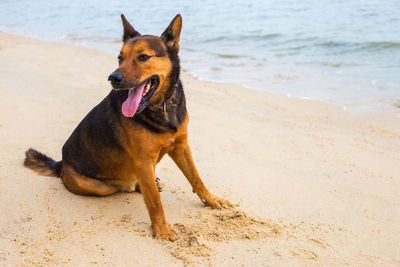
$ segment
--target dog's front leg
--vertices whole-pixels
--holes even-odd
[[[175,241],[177,238],[173,232],[169,228],[166,222],[159,191],[156,183],[155,170],[154,162],[150,161],[141,161],[140,165],[136,165],[136,172],[141,191],[147,208],[149,213],[154,234],[157,239],[161,239],[166,240]]]
[[[179,142],[169,154],[174,161],[186,177],[193,189],[193,190],[198,196],[202,202],[211,207],[221,209],[219,208],[223,207],[231,206],[230,202],[214,195],[210,193],[204,185],[198,173],[192,158],[192,156],[190,148],[186,138]]]

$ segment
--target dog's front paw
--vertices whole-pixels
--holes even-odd
[[[210,195],[204,202],[205,205],[210,207],[214,209],[218,209],[232,207],[232,204],[228,201],[214,195],[210,194]]]
[[[166,229],[162,230],[154,231],[154,237],[157,239],[169,241],[176,241],[178,238],[169,228],[167,225]]]

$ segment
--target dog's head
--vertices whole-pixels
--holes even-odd
[[[175,67],[177,74],[175,76],[179,75],[179,60],[177,55],[179,51],[179,42],[182,23],[182,17],[178,14],[163,33],[160,37],[149,35],[142,35],[133,28],[123,15],[121,15],[124,30],[123,37],[123,45],[118,58],[119,62],[119,66],[108,78],[114,90],[125,90],[128,92],[126,100],[122,103],[122,112],[125,117],[133,117],[135,113],[139,113],[144,110],[147,106],[157,104],[163,103],[170,87],[176,82],[177,77],[173,77],[173,70]]]

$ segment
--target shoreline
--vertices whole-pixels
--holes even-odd
[[[210,191],[236,204],[235,209],[216,211],[204,208],[179,170],[168,157],[163,158],[155,170],[163,185],[162,201],[168,223],[179,233],[180,241],[172,244],[151,239],[150,221],[141,195],[137,193],[119,193],[106,198],[83,197],[68,193],[60,179],[39,176],[22,166],[25,150],[32,146],[57,160],[61,160],[61,148],[73,130],[86,114],[106,96],[110,89],[107,78],[117,65],[115,58],[103,51],[61,43],[44,41],[0,32],[0,147],[0,208],[3,212],[0,222],[0,262],[6,265],[64,265],[85,266],[94,264],[121,266],[139,262],[144,265],[216,265],[331,266],[356,265],[371,266],[400,264],[397,246],[400,242],[400,212],[399,177],[400,125],[397,118],[379,115],[359,117],[336,106],[317,101],[292,98],[263,91],[248,89],[234,84],[216,83],[195,79],[184,72],[182,76],[190,118],[189,129],[189,141],[198,171]]]
[[[275,69],[268,74],[270,80],[267,84],[262,86],[258,85],[251,86],[239,81],[227,81],[204,77],[193,69],[188,69],[183,66],[182,71],[193,78],[206,81],[225,84],[230,83],[253,90],[271,93],[293,98],[311,100],[328,104],[339,106],[344,110],[361,117],[377,116],[381,115],[400,119],[400,99],[384,96],[367,97],[363,96],[359,99],[355,98],[354,92],[352,97],[339,94],[333,90],[325,88],[322,94],[318,92],[316,88],[312,89],[309,94],[307,87],[315,87],[314,83],[322,86],[339,81],[333,88],[345,87],[352,83],[357,83],[358,91],[362,91],[363,88],[369,87],[378,81],[370,81],[364,78],[358,78],[339,74],[316,68],[308,68],[290,64],[286,65],[278,65],[273,64],[269,66]],[[89,42],[82,39],[72,38],[57,39],[46,37],[41,34],[26,35],[18,33],[9,33],[6,31],[0,31],[6,34],[10,34],[30,38],[47,42],[54,42],[97,50],[112,55],[111,48],[115,46],[117,52],[120,46],[120,43],[113,45],[109,42],[101,42],[99,43]],[[391,82],[379,81],[380,86],[387,88],[386,90],[395,91],[400,85]],[[296,88],[291,92],[287,90],[280,91],[280,88]],[[296,80],[303,75],[298,82],[293,82],[292,79]],[[326,99],[327,94],[333,94]],[[189,66],[193,62],[186,62]],[[181,63],[185,61],[183,56]],[[306,82],[303,80],[311,80]]]

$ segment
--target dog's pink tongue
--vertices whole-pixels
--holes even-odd
[[[130,89],[128,94],[128,98],[123,102],[122,107],[122,112],[125,117],[133,117],[135,114],[137,110],[139,104],[142,98],[142,95],[145,87],[147,83],[147,81],[141,84],[138,88],[134,89]]]

